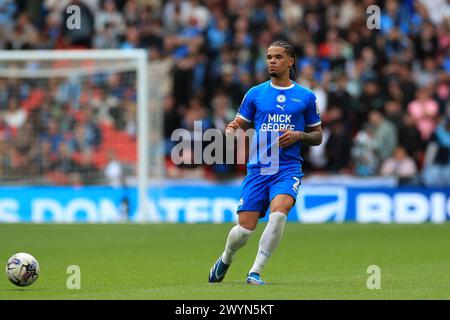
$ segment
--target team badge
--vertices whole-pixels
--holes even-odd
[[[276,107],[279,108],[284,111],[284,107],[285,107],[284,103],[286,102],[286,96],[282,94],[281,94],[277,96],[276,101],[277,99],[277,103]]]
[[[286,96],[282,94],[281,94],[279,95],[278,95],[276,99],[278,103],[281,103],[279,104],[286,102]]]

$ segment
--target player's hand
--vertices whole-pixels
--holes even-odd
[[[284,129],[278,131],[283,133],[278,139],[278,141],[279,147],[286,147],[296,142],[300,141],[301,137],[301,132],[299,131],[293,131]]]
[[[239,124],[235,121],[237,120],[234,120],[228,124],[226,130],[225,129],[225,133],[228,137],[228,135],[233,135],[235,130],[237,130],[239,128]]]

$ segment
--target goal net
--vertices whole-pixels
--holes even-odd
[[[89,185],[138,186],[139,202],[145,199],[148,178],[163,176],[162,99],[169,89],[169,62],[148,63],[146,50],[42,50],[36,51],[0,51],[0,185]]]

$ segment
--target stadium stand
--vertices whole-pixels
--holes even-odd
[[[444,0],[388,0],[384,1],[288,0],[275,1],[259,0],[103,0],[0,0],[0,50],[35,49],[143,48],[148,50],[150,60],[169,58],[174,61],[172,94],[164,100],[168,174],[172,179],[189,175],[211,179],[241,175],[244,169],[238,166],[184,167],[176,168],[170,161],[170,128],[189,127],[193,121],[203,120],[205,127],[223,128],[223,124],[232,119],[244,94],[251,86],[266,80],[265,50],[274,39],[285,39],[294,45],[298,55],[299,83],[313,90],[318,97],[324,131],[324,143],[319,147],[309,149],[305,155],[305,172],[323,175],[335,174],[361,176],[394,175],[404,184],[450,186],[450,4]],[[87,103],[67,103],[68,97],[56,99],[56,95],[70,94],[70,83],[49,81],[46,85],[50,90],[35,90],[26,83],[0,79],[0,181],[19,181],[30,180],[36,183],[71,184],[96,184],[105,182],[108,161],[136,162],[135,119],[134,96],[127,96],[127,80],[120,77],[108,80],[106,88],[92,87],[101,109],[113,98],[121,99],[122,103],[109,108],[106,116],[113,120],[109,123],[97,114],[92,114],[94,107]],[[82,18],[80,30],[68,30],[65,24],[67,5],[80,5]],[[366,24],[366,8],[373,3],[381,7],[381,30],[370,30]],[[75,93],[77,101],[85,101],[80,91]],[[421,179],[421,173],[427,173],[428,179]]]

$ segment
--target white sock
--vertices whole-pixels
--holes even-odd
[[[222,260],[225,264],[230,265],[235,254],[237,250],[243,247],[247,242],[249,238],[254,232],[254,230],[249,230],[244,228],[238,224],[232,228],[229,233],[226,244],[224,252],[222,256]]]
[[[249,273],[255,272],[256,273],[261,274],[263,268],[267,262],[281,240],[287,217],[284,213],[280,212],[274,212],[269,215],[269,220],[259,242],[259,246],[255,261]]]

